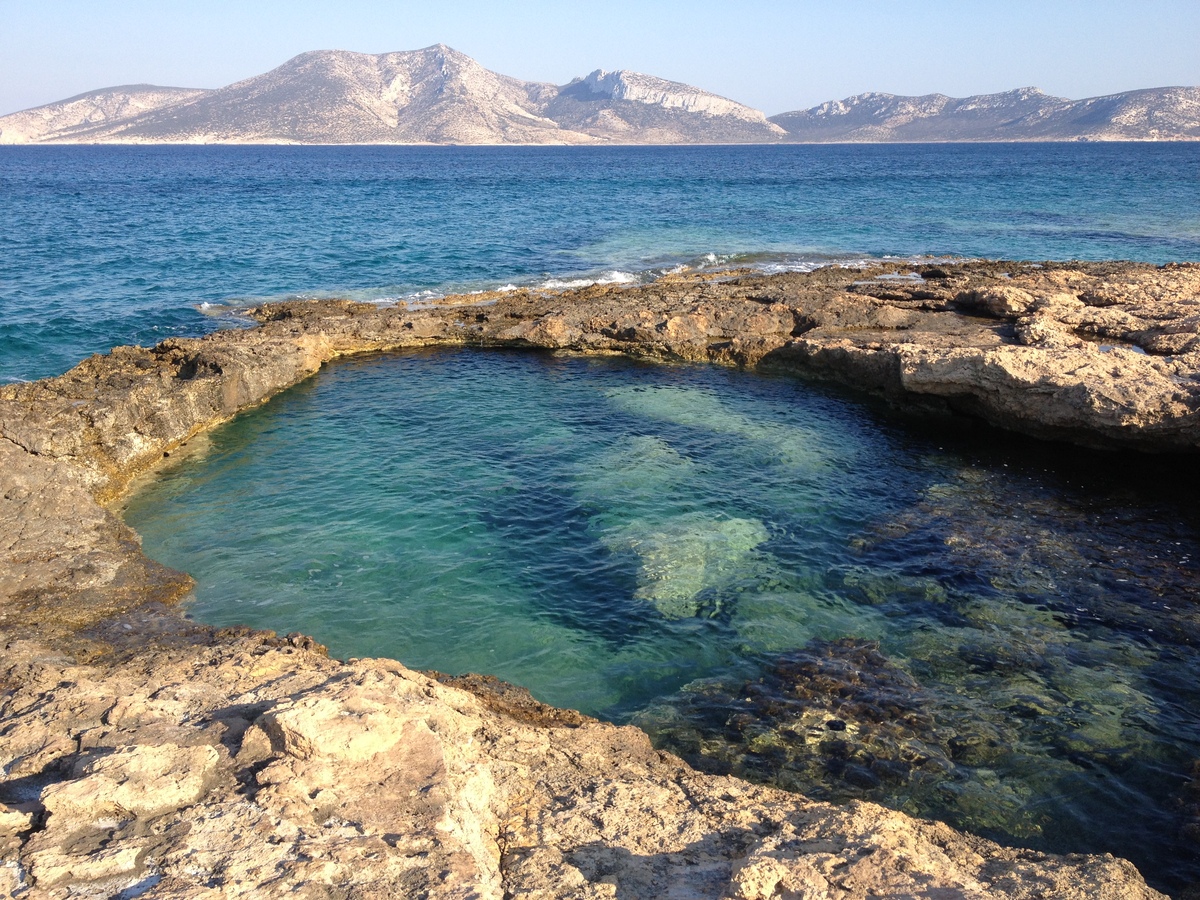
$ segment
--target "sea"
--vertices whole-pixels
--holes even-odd
[[[526,687],[539,699],[645,729],[656,743],[708,771],[730,772],[834,802],[870,799],[1016,846],[1060,852],[1110,852],[1132,859],[1152,883],[1173,892],[1200,881],[1200,491],[1191,461],[1106,454],[1005,436],[982,426],[908,419],[853,391],[804,380],[706,367],[501,351],[425,350],[343,361],[197,441],[120,505],[150,555],[197,578],[188,613],[206,622],[308,632],[340,658],[382,655],[442,673],[489,672]],[[238,310],[267,300],[342,297],[389,305],[494,289],[650,282],[668,272],[736,267],[769,272],[957,259],[1200,261],[1200,144],[1084,144],[699,147],[0,147],[0,382],[50,377],[107,348],[246,325]]]

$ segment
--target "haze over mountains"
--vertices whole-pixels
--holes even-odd
[[[1200,88],[1150,89],[1079,101],[1051,97],[1033,88],[963,99],[934,95],[913,98],[870,93],[772,117],[750,107],[691,86],[633,72],[597,70],[566,85],[526,82],[490,71],[466,55],[440,44],[422,50],[372,55],[338,50],[303,53],[270,72],[215,90],[132,85],[95,91],[0,118],[0,143],[231,143],[638,144],[925,141],[1095,140],[1200,140]]]

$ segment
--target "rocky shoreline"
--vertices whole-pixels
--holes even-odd
[[[191,438],[299,381],[340,356],[431,346],[507,347],[705,362],[826,377],[924,414],[971,417],[1032,437],[1144,452],[1193,453],[1200,448],[1200,265],[983,263],[773,274],[738,272],[672,275],[643,287],[597,286],[553,294],[523,291],[450,298],[419,309],[333,301],[273,304],[248,311],[257,326],[94,356],[59,378],[0,387],[0,639],[4,641],[0,806],[0,888],[22,897],[266,895],[297,893],[304,896],[857,897],[879,896],[1154,897],[1132,865],[1109,857],[1058,857],[1012,850],[863,802],[837,808],[735,779],[698,774],[630,728],[619,728],[536,703],[523,692],[486,678],[436,679],[389,661],[332,661],[309,639],[200,627],[175,611],[191,580],[144,557],[137,537],[106,505]]]

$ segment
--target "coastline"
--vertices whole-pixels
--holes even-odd
[[[402,142],[385,141],[371,142],[323,142],[280,140],[212,141],[95,141],[49,140],[30,142],[0,142],[0,147],[54,147],[77,146],[130,147],[140,146],[167,147],[402,147],[559,148],[583,147],[646,148],[694,147],[843,146],[883,145],[902,146],[977,144],[997,145],[1046,144],[1188,144],[1200,142],[1200,136],[1179,135],[1168,137],[1120,138],[1074,137],[1025,138],[1014,140],[988,139],[896,140],[840,140],[818,141],[794,140],[720,142],[684,141],[666,143],[605,141],[583,142]]]
[[[330,662],[310,639],[205,628],[173,611],[191,581],[142,556],[136,535],[104,506],[176,447],[343,356],[433,345],[501,347],[695,361],[828,377],[928,414],[970,416],[1031,436],[1100,447],[1183,454],[1200,450],[1200,265],[986,263],[771,274],[670,275],[648,286],[596,285],[557,293],[521,291],[447,298],[419,309],[330,301],[272,304],[249,311],[260,326],[94,356],[59,378],[0,387],[0,456],[4,461],[4,619],[7,734],[0,828],[11,892],[27,885],[31,898],[87,884],[201,897],[211,884],[271,894],[301,885],[321,896],[348,878],[364,893],[398,884],[433,895],[652,896],[688,872],[701,896],[771,897],[777,888],[806,896],[904,895],[929,884],[971,896],[1024,896],[1035,883],[1061,897],[1151,897],[1132,866],[1106,857],[1064,858],[1008,849],[865,803],[835,809],[725,777],[703,776],[650,747],[645,735],[542,706],[515,689],[484,679],[433,680],[386,661]]]

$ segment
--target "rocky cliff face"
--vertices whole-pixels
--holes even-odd
[[[421,50],[374,55],[337,51],[306,52],[269,72],[214,91],[189,91],[173,99],[164,93],[139,104],[108,102],[101,117],[89,106],[69,101],[0,118],[0,143],[72,142],[139,143],[370,143],[569,144],[617,141],[634,143],[733,142],[776,140],[784,133],[760,112],[695,88],[629,72],[599,73],[565,87],[522,81],[489,71],[469,57],[441,44]]]
[[[785,135],[783,129],[771,123],[760,111],[687,85],[633,72],[596,70],[584,78],[557,89],[544,108],[546,113],[563,127],[601,137],[615,142],[648,143],[714,143],[775,142]]]
[[[804,142],[1042,141],[1103,140],[1114,141],[1200,140],[1200,88],[1179,87],[1142,90],[1076,101],[1049,96],[1034,88],[956,99],[939,94],[909,97],[880,93],[868,93],[773,117],[771,121],[787,130],[790,140]]]
[[[763,123],[767,119],[761,112],[690,86],[625,70],[610,72],[596,70],[581,81],[597,97],[638,102],[670,109],[679,109],[690,112],[700,112],[711,116],[728,115],[750,122]]]

